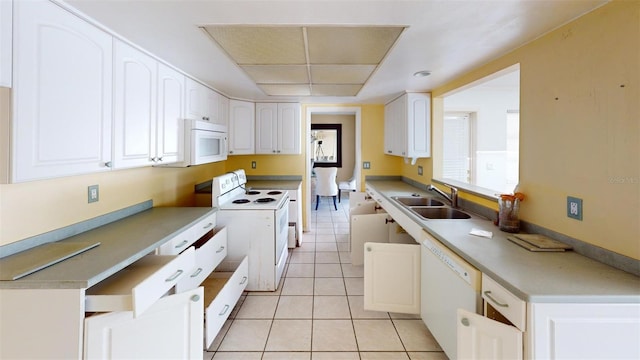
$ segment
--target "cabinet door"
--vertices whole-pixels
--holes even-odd
[[[351,264],[357,266],[364,264],[364,246],[365,242],[369,242],[388,243],[388,228],[387,223],[388,215],[384,213],[382,214],[375,214],[375,210],[376,202],[371,203],[363,203],[362,206],[352,209],[350,215],[350,226]]]
[[[533,340],[531,358],[586,359],[640,359],[640,353],[640,304],[553,304],[533,303],[531,307],[532,320],[530,335]]]
[[[159,163],[169,163],[183,161],[184,157],[184,137],[182,131],[183,126],[184,108],[185,76],[177,71],[159,62],[158,67],[158,106],[156,140],[156,156]]]
[[[151,57],[123,42],[116,40],[114,47],[114,130],[113,139],[114,149],[113,168],[126,168],[149,165],[157,162],[156,151],[156,129],[157,61]]]
[[[15,1],[14,5],[14,95],[12,181],[17,182],[102,171],[106,171],[111,160],[112,90],[112,37],[53,3],[46,1]]]
[[[458,309],[457,316],[457,356],[461,359],[522,359],[523,353],[523,349],[522,332],[513,326],[503,324],[485,317],[462,309]]]
[[[255,152],[258,154],[273,154],[278,153],[278,104],[274,103],[258,103],[255,105],[256,111],[256,125],[255,129],[256,143],[256,147]]]
[[[407,94],[407,98],[406,144],[406,156],[411,158],[422,157],[430,157],[430,125],[430,94]]]
[[[245,101],[234,100],[230,100],[229,136],[229,155],[255,154],[255,136],[254,132],[255,126],[255,108],[254,103]]]
[[[204,100],[204,114],[205,120],[218,124],[226,124],[226,122],[222,122],[222,120],[218,118],[219,113],[218,109],[219,105],[219,94],[210,88],[204,87],[203,92]]]
[[[12,1],[0,1],[0,86],[7,87],[11,87],[12,55]]]
[[[219,95],[218,98],[218,121],[216,121],[220,124],[226,125],[228,128],[229,120],[229,98],[223,95]]]
[[[364,309],[371,310],[415,314],[420,314],[420,245],[377,243],[365,242],[364,269]]]
[[[283,103],[284,104],[278,104],[277,110],[278,114],[278,129],[277,152],[281,154],[300,154],[301,150],[300,141],[301,143],[300,125],[301,121],[300,114],[300,105]]]
[[[134,318],[131,311],[109,313],[88,317],[85,321],[85,358],[92,359],[159,359],[163,358],[188,359],[202,358],[202,353],[204,321],[204,289],[200,287],[193,290],[161,298],[148,310],[142,315]]]
[[[186,78],[185,103],[186,108],[185,111],[185,118],[190,119],[205,120],[205,113],[202,93],[204,86],[201,84],[190,78]]]

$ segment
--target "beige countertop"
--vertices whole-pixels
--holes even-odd
[[[482,272],[486,274],[523,300],[528,302],[559,303],[640,303],[640,277],[617,269],[581,255],[573,251],[551,253],[531,252],[513,243],[506,238],[509,234],[501,231],[490,221],[479,217],[463,220],[423,220],[390,198],[394,196],[405,196],[418,193],[424,196],[432,196],[432,194],[401,181],[376,180],[367,182],[367,188],[371,188],[386,198],[394,205],[442,243]],[[484,238],[468,234],[472,228],[493,232],[493,238]]]
[[[211,213],[217,211],[217,208],[194,207],[158,207],[149,209],[63,240],[63,242],[100,242],[100,245],[70,258],[19,279],[11,281],[0,281],[0,289],[21,288],[25,289],[88,288],[121,270],[154,250]],[[0,258],[0,267],[3,262]]]

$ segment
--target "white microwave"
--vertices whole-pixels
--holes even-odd
[[[184,145],[183,162],[161,165],[169,167],[184,167],[204,164],[226,160],[228,149],[228,141],[227,126],[225,125],[211,123],[207,121],[185,119],[183,125]]]

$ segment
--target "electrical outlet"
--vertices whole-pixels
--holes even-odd
[[[257,167],[257,163],[256,161],[252,161],[251,163],[251,167],[252,169],[256,169]]]
[[[422,166],[418,166],[418,170],[416,171],[418,171],[418,175],[421,176],[423,175],[423,168]]]
[[[567,217],[582,221],[583,217],[583,208],[582,199],[577,198],[569,196],[567,198]]]
[[[90,185],[92,186],[88,186],[88,203],[98,202],[99,200],[99,185]]]
[[[365,161],[364,163],[363,161],[363,169],[370,169],[371,167],[370,163],[369,161]]]

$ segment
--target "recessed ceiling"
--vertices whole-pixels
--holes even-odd
[[[398,39],[404,28],[403,26],[287,26],[209,25],[201,27],[211,38],[256,84],[266,95],[275,96],[356,96],[384,59]]]
[[[180,0],[64,0],[69,4],[130,41],[230,97],[258,101],[301,101],[307,103],[351,104],[364,103],[380,104],[388,101],[403,91],[431,91],[605,4],[609,0],[460,0],[454,1],[432,0]],[[373,64],[357,65],[339,63],[339,68],[327,67],[341,57],[355,58],[361,53],[350,45],[356,41],[340,35],[320,35],[326,42],[318,41],[319,53],[315,50],[312,31],[308,33],[309,58],[329,56],[328,46],[339,50],[330,56],[330,63],[308,64],[305,59],[294,65],[286,49],[287,69],[273,64],[245,64],[241,67],[201,29],[209,25],[255,27],[293,30],[293,35],[299,43],[301,24],[309,29],[331,31],[352,27],[357,28],[406,26],[389,52],[383,56],[383,62],[371,72],[368,67]],[[248,38],[254,48],[249,50],[249,59],[258,49],[271,52],[270,56],[283,55],[264,48],[262,40]],[[430,71],[432,75],[419,78],[411,75],[420,70]],[[318,94],[337,94],[336,89],[355,96],[326,96]],[[304,84],[313,80],[314,95],[308,96],[309,86]],[[367,76],[365,84],[359,91],[353,88]],[[266,94],[300,94],[296,96],[271,95]],[[335,84],[339,80],[349,84]]]

